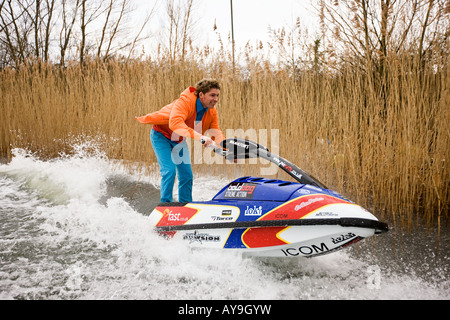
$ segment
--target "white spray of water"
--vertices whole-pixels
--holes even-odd
[[[245,258],[238,252],[222,250],[216,251],[189,248],[181,241],[164,239],[154,232],[148,221],[148,217],[135,210],[124,197],[108,196],[106,180],[119,175],[141,183],[157,180],[158,174],[143,178],[141,174],[130,174],[108,160],[101,151],[89,152],[82,142],[75,146],[76,153],[72,156],[64,155],[52,161],[42,161],[23,150],[15,150],[13,160],[8,164],[0,166],[0,203],[4,220],[13,221],[18,230],[27,226],[33,232],[21,233],[2,231],[0,270],[0,299],[22,298],[71,299],[392,299],[449,299],[449,281],[429,282],[412,274],[400,273],[372,263],[369,259],[356,259],[347,250],[311,259],[269,259]],[[197,177],[194,182],[194,200],[208,200],[228,182],[224,179],[209,177]],[[11,220],[9,212],[27,212],[21,221]],[[105,196],[107,201],[98,201]]]

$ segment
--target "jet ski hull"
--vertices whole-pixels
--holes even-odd
[[[250,177],[244,177],[234,181],[220,191],[211,201],[184,203],[161,203],[153,211],[149,218],[157,231],[167,236],[181,239],[193,247],[229,249],[241,251],[249,255],[277,257],[310,257],[328,253],[346,247],[374,234],[387,231],[387,225],[378,221],[376,217],[360,206],[353,203],[333,191],[312,186],[284,181]]]

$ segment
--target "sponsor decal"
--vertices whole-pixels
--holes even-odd
[[[310,194],[311,192],[311,191],[307,189],[303,189],[303,188],[297,191],[297,192],[301,194]]]
[[[183,240],[187,240],[190,242],[188,243],[198,242],[202,245],[202,242],[219,242],[220,240],[220,236],[216,235],[211,235],[207,233],[199,233],[196,231],[192,232],[194,233],[187,233],[183,235]]]
[[[168,206],[166,207],[162,206],[155,209],[162,213],[162,217],[156,225],[157,226],[183,225],[193,217],[198,211],[198,209],[196,209],[184,206]]]
[[[190,218],[186,217],[180,217],[181,215],[181,213],[177,212],[175,212],[172,210],[168,208],[167,207],[164,211],[164,215],[167,216],[167,220],[172,222],[177,221],[185,222]]]
[[[225,193],[224,197],[227,198],[235,198],[248,199],[252,199],[257,184],[255,183],[240,183],[232,182],[228,187]]]
[[[311,204],[319,201],[323,201],[325,199],[322,197],[318,197],[316,198],[312,198],[295,206],[294,210],[297,211],[301,210],[303,208]]]
[[[294,170],[292,170],[290,171],[292,175],[296,176],[298,179],[302,179],[302,174],[301,174]]]
[[[352,238],[356,236],[354,233],[350,232],[348,233],[335,238],[331,238],[333,244],[336,244],[347,240]]]
[[[239,142],[234,140],[229,140],[226,142],[233,144],[242,148],[249,149],[249,145],[248,145],[244,143]]]
[[[316,252],[315,256],[323,255],[329,253],[340,250],[348,246],[358,242],[359,241],[363,239],[363,237],[357,236],[353,239],[336,247],[326,251],[320,252]]]
[[[306,255],[306,256],[314,254],[321,254],[326,252],[329,251],[329,250],[325,243],[322,242],[319,246],[314,244],[310,246],[301,246],[297,248],[291,248],[281,249],[281,250],[285,255],[286,256],[293,256]]]
[[[164,215],[167,215],[167,220],[170,221],[180,221],[180,213],[175,213],[171,210],[168,208],[164,210]],[[183,218],[184,221],[187,221],[187,218]]]
[[[337,213],[329,212],[319,212],[314,215],[317,217],[335,217],[339,215]]]
[[[284,169],[289,172],[295,176],[300,179],[302,178],[302,174],[299,173],[286,163],[280,159],[276,157],[273,157],[273,159],[277,164],[279,167]]]
[[[230,221],[234,220],[234,217],[230,215],[232,215],[232,210],[230,209],[223,209],[220,216],[214,215],[216,216],[211,216],[212,220],[215,221]]]
[[[222,211],[221,215],[223,216],[227,216],[231,215],[232,211],[231,209],[225,209],[227,210],[222,210]]]
[[[211,216],[212,220],[215,221],[232,221],[233,219],[233,217],[229,216],[230,217],[226,216]]]
[[[248,205],[244,213],[245,216],[261,216],[262,214],[262,206],[257,207],[255,204],[253,207],[249,207]]]
[[[313,195],[307,195],[301,196],[291,201],[281,205],[275,208],[262,216],[259,220],[286,219],[300,219],[317,210],[318,210],[327,205],[338,203],[349,203],[346,201],[338,198],[323,194],[319,195],[315,194]]]

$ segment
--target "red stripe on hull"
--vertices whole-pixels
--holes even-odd
[[[323,194],[315,194],[313,195],[303,196],[281,205],[277,207],[257,220],[276,220],[301,219],[313,212],[327,205],[341,203],[349,203],[348,201]],[[249,228],[243,233],[242,238],[243,243],[249,248],[257,248],[261,247],[283,245],[288,243],[276,237],[278,233],[287,228],[288,227],[267,227],[263,228]]]

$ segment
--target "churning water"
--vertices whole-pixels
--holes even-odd
[[[224,251],[191,250],[181,241],[163,239],[154,232],[148,222],[148,214],[159,201],[158,178],[157,168],[153,176],[145,176],[138,172],[129,174],[99,151],[93,151],[82,143],[76,146],[74,155],[62,155],[57,159],[43,162],[24,150],[16,149],[11,162],[0,165],[0,299],[277,299],[450,299],[449,230],[441,230],[439,248],[436,252],[436,234],[418,231],[410,235],[394,230],[371,238],[352,248],[327,255],[309,259],[244,258],[240,253]],[[209,200],[227,183],[226,179],[205,176],[194,179],[194,200]]]

